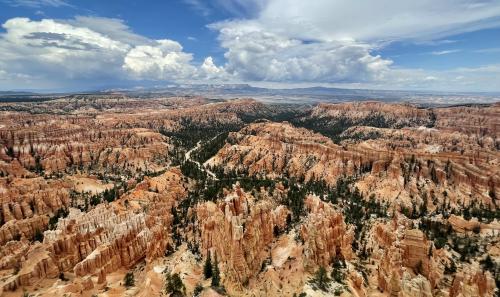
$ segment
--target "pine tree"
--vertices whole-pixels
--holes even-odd
[[[340,259],[335,259],[334,263],[333,264],[333,269],[331,273],[331,277],[338,283],[344,283],[345,275],[342,271],[342,268],[346,265],[343,265]]]
[[[212,287],[216,287],[220,286],[220,272],[218,266],[217,253],[215,256],[215,263],[213,267],[213,272],[211,284]]]
[[[328,283],[330,280],[327,275],[326,269],[322,266],[316,271],[313,281],[317,286],[320,289],[324,291],[326,291],[328,287]]]
[[[423,202],[420,206],[420,216],[424,216],[426,215],[428,210],[427,207],[428,201],[427,194],[424,192],[422,196]]]
[[[125,287],[133,287],[135,285],[135,281],[134,276],[132,272],[127,272],[124,278],[124,283]]]
[[[432,165],[430,175],[431,173],[431,180],[436,184],[440,183],[439,182],[437,175],[437,173],[434,165]]]
[[[165,292],[168,294],[172,294],[169,296],[185,296],[185,287],[178,273],[174,273],[174,274],[167,273],[166,275],[165,286]]]
[[[36,241],[43,242],[44,236],[44,235],[41,230],[37,229],[36,229],[33,240]]]
[[[199,283],[198,283],[195,288],[193,294],[193,296],[198,297],[196,296],[200,296],[203,290],[203,286]]]
[[[213,273],[213,268],[212,266],[210,252],[208,252],[208,254],[207,258],[205,262],[204,269],[204,273],[205,279],[212,277]]]
[[[451,172],[452,167],[451,162],[448,158],[448,160],[445,166],[445,170],[447,179],[450,179],[451,178],[452,170]]]

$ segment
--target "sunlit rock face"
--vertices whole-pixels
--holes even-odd
[[[316,197],[309,196],[306,201],[306,205],[310,212],[306,221],[301,227],[301,236],[304,240],[304,252],[306,260],[305,264],[306,268],[317,268],[318,266],[327,267],[337,258],[351,260],[354,256],[352,250],[352,243],[354,235],[352,230],[344,223],[344,219],[342,215],[338,210],[334,210],[328,203],[325,203]]]
[[[270,245],[274,238],[274,228],[284,228],[287,212],[285,208],[275,207],[268,201],[262,201],[256,202],[254,198],[237,186],[221,202],[217,203],[208,202],[198,205],[196,211],[201,231],[201,244],[202,250],[205,255],[209,253],[225,264],[224,271],[227,281],[242,284],[257,275],[261,268],[263,260],[268,257],[271,251]]]
[[[229,135],[228,143],[206,164],[247,173],[253,176],[265,176],[271,178],[289,176],[307,182],[313,180],[323,180],[332,186],[340,176],[360,175],[357,184],[358,188],[368,196],[372,194],[391,203],[397,198],[406,207],[423,203],[424,199],[433,199],[431,208],[445,202],[456,208],[473,203],[493,205],[492,194],[499,191],[500,179],[498,170],[499,154],[494,140],[490,136],[482,137],[421,127],[400,129],[360,127],[346,131],[344,135],[363,135],[376,132],[378,136],[373,139],[352,141],[348,139],[337,145],[327,138],[316,133],[284,123],[265,122],[250,125],[239,131]],[[483,141],[490,144],[477,145]]]
[[[86,212],[71,207],[67,217],[59,219],[56,229],[43,232],[43,242],[32,245],[25,239],[21,241],[9,241],[2,248],[2,269],[19,269],[19,271],[2,285],[4,290],[9,291],[35,284],[44,279],[56,278],[62,274],[74,275],[75,279],[86,280],[82,285],[88,289],[94,288],[93,283],[100,284],[106,283],[106,275],[125,269],[133,268],[139,261],[145,260],[149,262],[165,255],[167,247],[172,245],[171,232],[172,215],[171,210],[185,195],[182,174],[177,168],[158,176],[146,179],[135,188],[120,199],[113,202],[100,204]],[[151,211],[141,207],[135,202],[139,198]],[[38,230],[44,230],[49,219],[46,215],[45,220]],[[9,221],[1,227],[7,229]],[[29,233],[24,232],[22,237],[28,237]],[[23,224],[16,224],[22,230]],[[20,222],[32,222],[27,219]],[[154,187],[154,192],[148,192]]]
[[[0,296],[19,296],[26,292],[49,296],[158,296],[167,294],[168,275],[178,274],[188,297],[201,290],[201,296],[313,296],[451,296],[455,297],[496,296],[500,254],[499,239],[498,196],[500,192],[498,127],[500,105],[427,108],[412,105],[375,102],[331,104],[327,103],[310,106],[270,106],[250,99],[223,101],[198,97],[138,99],[114,95],[82,97],[47,102],[0,104],[0,212]],[[220,286],[211,286],[212,278],[204,279],[205,264],[209,255],[213,266],[217,263],[220,274]],[[136,283],[126,287],[124,278],[131,274]]]

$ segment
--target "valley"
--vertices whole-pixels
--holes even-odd
[[[45,101],[0,103],[0,296],[376,296],[449,297],[498,296],[500,284],[500,104],[434,106],[374,101],[306,104],[265,103],[251,99],[212,99],[201,96],[168,96],[141,98],[118,92],[113,94],[71,95]]]

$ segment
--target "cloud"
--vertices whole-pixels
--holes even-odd
[[[392,62],[370,54],[369,47],[358,43],[333,41],[329,42],[306,42],[269,32],[245,22],[226,22],[213,25],[212,28],[219,30],[220,34],[219,38],[222,47],[226,49],[225,58],[227,59],[226,70],[244,80],[257,81],[272,81],[281,82],[308,81],[325,82],[366,81],[376,79],[384,74]]]
[[[25,18],[15,18],[7,20],[2,26],[6,32],[0,34],[0,69],[9,75],[2,74],[1,88],[54,88],[78,85],[91,87],[105,82],[109,84],[137,80],[182,81],[195,78],[202,80],[209,76],[205,66],[194,64],[192,54],[184,52],[182,47],[178,42],[170,40],[152,40],[132,32],[121,20],[96,17],[77,17],[70,20],[61,20],[45,19],[36,21]]]
[[[213,6],[214,6],[227,12],[233,15],[240,17],[253,17],[257,16],[260,11],[262,11],[270,1],[266,0],[212,0]]]
[[[209,57],[205,58],[205,59],[199,70],[198,76],[204,78],[217,81],[230,81],[236,79],[230,75],[224,68],[225,67],[217,67],[213,61],[213,58],[209,56]]]
[[[65,20],[58,20],[57,22],[65,23],[78,28],[86,28],[95,32],[97,32],[114,40],[133,45],[147,44],[151,44],[154,42],[148,38],[133,32],[131,30],[121,19],[101,17],[91,16],[77,16],[73,19]]]
[[[63,0],[5,0],[1,2],[3,2],[11,6],[16,7],[21,6],[25,7],[38,8],[45,6],[54,7],[59,7],[64,6],[71,7],[73,6]]]
[[[389,40],[431,40],[454,34],[486,28],[497,27],[500,23],[500,2],[495,0],[483,0],[474,2],[469,0],[422,0],[418,1],[404,0],[360,0],[355,2],[348,0],[317,0],[312,3],[300,0],[270,0],[262,9],[255,20],[267,28],[294,38],[325,41],[338,40],[352,40],[368,42],[377,42]],[[262,1],[253,1],[259,3]]]
[[[123,68],[130,73],[132,77],[141,79],[164,80],[178,80],[191,76],[196,72],[196,68],[190,64],[193,58],[191,54],[182,52],[182,46],[177,42],[170,40],[158,40],[156,46],[144,45],[137,46],[130,50],[125,57]]]
[[[189,6],[191,8],[198,13],[203,16],[208,16],[213,13],[212,12],[212,11],[209,5],[208,5],[204,2],[200,0],[183,0],[183,2]]]
[[[494,48],[487,48],[479,49],[472,51],[475,53],[500,53],[500,47],[496,47]]]
[[[7,33],[0,35],[0,67],[10,72],[44,75],[48,77],[56,78],[61,76],[69,78],[91,76],[96,73],[111,72],[121,63],[120,58],[131,46],[121,41],[112,39],[100,33],[84,27],[79,27],[49,19],[38,21],[32,21],[26,18],[13,18],[2,24]]]
[[[183,0],[204,16],[219,9],[238,17],[208,25],[213,30],[218,31],[218,39],[226,60],[217,66],[212,57],[196,57],[185,51],[178,41],[164,39],[156,40],[134,33],[121,19],[81,16],[64,20],[45,19],[38,21],[22,18],[9,19],[2,25],[5,30],[0,36],[0,88],[38,88],[84,86],[93,86],[102,82],[109,84],[146,80],[176,82],[246,82],[273,85],[324,84],[372,88],[403,89],[478,89],[490,90],[500,85],[497,65],[439,71],[419,69],[402,69],[391,60],[375,53],[394,40],[427,45],[453,44],[456,40],[442,39],[449,35],[500,25],[500,2],[493,0],[447,0],[437,1],[382,0],[378,1],[360,0],[355,3],[347,0],[317,0],[310,2],[295,0]],[[41,6],[65,5],[62,0],[43,0],[35,2]],[[438,56],[457,53],[460,49],[448,49],[426,53]],[[15,2],[33,6],[34,1],[20,0]],[[480,49],[475,52],[495,52],[495,49]]]
[[[432,46],[437,46],[447,44],[452,44],[458,42],[458,40],[445,39],[442,39],[438,40],[423,40],[415,41],[415,44],[421,45]]]
[[[137,46],[128,52],[124,60],[123,69],[134,79],[164,80],[196,83],[197,82],[209,80],[215,82],[233,80],[223,67],[218,67],[214,62],[212,57],[206,57],[203,63],[198,67],[192,64],[193,54],[183,52],[183,48],[178,42],[170,40],[157,40],[155,45],[143,45]]]
[[[434,51],[430,52],[431,55],[435,55],[438,56],[450,54],[461,52],[461,50],[457,49],[452,49],[454,50],[450,50]]]
[[[493,0],[484,0],[474,3],[468,0],[445,0],[437,2],[430,0],[415,1],[403,0],[383,0],[379,1],[363,0],[354,2],[347,0],[318,0],[311,2],[299,0],[275,0],[257,1],[245,1],[245,6],[258,11],[252,15],[210,24],[209,28],[218,31],[220,44],[225,51],[226,64],[223,66],[226,72],[245,81],[274,83],[278,84],[311,83],[349,84],[389,88],[412,88],[433,87],[440,90],[442,86],[461,87],[454,78],[459,75],[455,72],[443,72],[439,73],[417,69],[401,69],[390,60],[374,53],[394,41],[407,41],[428,45],[452,44],[457,41],[443,38],[454,34],[500,26],[500,2]],[[476,82],[480,85],[491,88],[488,84],[484,84],[479,81],[492,81],[486,76],[490,73],[480,68],[475,75],[470,74],[464,78]],[[438,56],[460,52],[459,48],[428,53]],[[223,0],[225,7],[238,7],[243,1],[237,0]]]
[[[480,90],[485,91],[498,92],[499,79],[500,75],[500,64],[493,64],[493,65],[474,67],[462,67],[445,70],[441,70],[405,69],[395,68],[386,73],[385,79],[371,82],[370,83],[356,86],[357,87],[383,89],[418,90],[453,91],[463,91],[471,92]],[[353,87],[348,85],[343,85],[347,87]]]

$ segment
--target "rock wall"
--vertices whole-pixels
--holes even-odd
[[[452,285],[450,289],[450,297],[457,297],[461,296],[465,297],[480,296],[480,297],[487,296],[493,296],[496,285],[493,283],[495,282],[490,272],[481,271],[481,268],[477,267],[469,271],[460,272],[455,275]]]
[[[224,200],[216,204],[212,202],[206,202],[198,205],[196,211],[199,227],[201,231],[201,240],[202,254],[206,257],[207,253],[211,253],[213,260],[217,256],[223,270],[225,282],[240,286],[247,282],[249,278],[254,276],[260,271],[263,261],[270,256],[269,244],[274,240],[274,227],[286,225],[287,210],[282,207],[274,208],[270,201],[261,201],[255,202],[253,197],[236,186],[232,192],[226,196]]]
[[[309,213],[305,222],[301,225],[300,232],[301,237],[304,241],[305,267],[312,272],[317,266],[329,267],[335,259],[351,260],[354,256],[352,249],[352,242],[354,238],[354,230],[346,225],[343,217],[341,213],[333,209],[331,205],[323,202],[318,198],[314,196],[308,196],[305,203]]]

